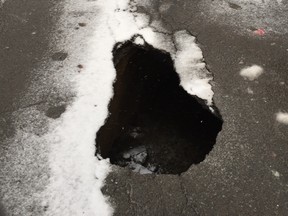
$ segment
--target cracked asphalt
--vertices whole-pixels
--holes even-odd
[[[251,19],[252,30],[244,26],[242,30],[237,27],[220,23],[203,10],[202,4],[205,0],[197,2],[185,0],[174,1],[163,0],[153,1],[153,8],[142,10],[150,13],[152,19],[160,19],[169,31],[185,29],[195,35],[202,50],[208,68],[214,75],[213,89],[215,93],[214,100],[224,120],[223,130],[219,133],[215,147],[201,164],[191,166],[188,171],[180,175],[141,175],[113,165],[113,170],[106,179],[106,185],[102,190],[104,194],[110,196],[110,200],[115,208],[115,215],[163,216],[224,215],[286,215],[288,211],[288,127],[275,122],[275,114],[280,111],[288,111],[288,37],[285,29],[288,29],[288,21],[283,23],[279,32],[269,30],[263,37],[253,34],[252,29],[257,28]],[[8,157],[6,149],[10,147],[3,140],[14,136],[16,124],[11,117],[22,110],[36,107],[41,110],[48,110],[51,105],[60,104],[68,99],[61,97],[61,93],[54,92],[43,84],[44,92],[28,100],[22,100],[23,93],[27,90],[31,80],[40,75],[34,70],[45,58],[45,53],[49,50],[47,34],[51,31],[59,12],[52,8],[61,1],[27,0],[7,0],[0,10],[0,134],[1,169]],[[245,81],[239,74],[241,68],[255,64],[264,67],[264,73],[256,82]],[[9,188],[0,187],[1,200],[4,200]],[[237,4],[230,3],[231,10],[245,10]],[[5,172],[1,172],[1,182],[5,182],[7,177]],[[19,187],[12,190],[23,190],[24,185],[19,182]],[[37,209],[31,209],[31,215],[37,215]],[[25,170],[16,174],[23,177]],[[257,19],[265,19],[263,13]],[[286,2],[282,7],[287,10]],[[284,17],[288,18],[288,13]]]

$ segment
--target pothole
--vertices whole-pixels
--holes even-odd
[[[128,167],[133,170],[140,173],[177,174],[187,171],[191,165],[200,163],[211,150],[216,141],[217,135],[221,129],[223,121],[215,106],[213,114],[206,105],[204,101],[189,94],[180,85],[180,80],[175,70],[170,54],[156,49],[146,43],[143,45],[134,44],[131,40],[122,44],[116,44],[113,53],[113,61],[117,72],[116,79],[114,83],[114,95],[109,104],[109,112],[110,114],[105,123],[98,132],[96,140],[97,146],[97,153],[104,158],[110,158],[110,163],[124,167]]]

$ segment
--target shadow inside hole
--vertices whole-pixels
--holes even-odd
[[[141,46],[129,41],[122,44],[116,44],[113,53],[113,59],[117,74],[116,80],[114,84],[114,95],[109,104],[109,110],[110,114],[105,123],[98,132],[96,140],[97,146],[97,152],[104,158],[110,158],[111,163],[124,167],[127,166],[136,171],[143,173],[148,173],[179,174],[186,171],[191,165],[199,163],[205,159],[205,155],[209,153],[216,141],[217,134],[221,130],[223,122],[215,107],[216,112],[213,115],[203,101],[188,94],[180,85],[180,80],[174,68],[173,62],[169,54],[162,51],[158,50],[147,44]]]

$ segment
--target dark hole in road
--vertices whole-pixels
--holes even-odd
[[[110,158],[111,163],[124,167],[128,167],[140,173],[179,174],[186,171],[193,164],[200,163],[211,150],[216,141],[217,134],[221,130],[223,121],[216,108],[214,114],[210,111],[203,101],[190,95],[179,85],[180,80],[174,68],[173,62],[169,54],[162,51],[158,50],[147,44],[141,46],[129,41],[122,44],[116,44],[113,53],[113,59],[117,74],[116,80],[113,85],[114,89],[114,95],[109,105],[109,112],[110,114],[105,123],[98,132],[96,140],[97,146],[97,153],[104,158]]]

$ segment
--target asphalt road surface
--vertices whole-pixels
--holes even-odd
[[[161,20],[169,32],[185,29],[196,37],[204,56],[208,68],[214,75],[213,87],[214,101],[220,112],[224,121],[222,130],[217,137],[217,143],[204,161],[197,165],[192,165],[189,170],[179,175],[141,175],[113,165],[113,170],[106,179],[106,184],[102,190],[104,194],[110,196],[110,200],[115,208],[115,215],[185,216],[200,215],[288,215],[288,126],[276,121],[276,113],[288,111],[288,5],[286,1],[265,1],[259,6],[259,1],[237,2],[221,1],[155,0],[144,11],[156,20]],[[62,33],[55,31],[55,23],[61,13],[61,1],[27,0],[7,0],[0,9],[0,167],[0,199],[7,215],[40,215],[44,212],[37,203],[37,197],[23,203],[25,196],[42,191],[46,184],[39,185],[34,182],[47,182],[49,178],[45,153],[48,147],[44,145],[36,145],[32,148],[19,147],[22,141],[14,139],[17,128],[26,127],[22,122],[14,122],[14,117],[21,114],[31,121],[37,121],[37,117],[25,113],[32,109],[42,111],[55,118],[65,111],[65,104],[69,103],[73,93],[60,92],[50,88],[49,79],[42,79],[50,75],[38,73],[38,68],[53,60],[52,56],[59,48],[51,46],[50,39],[54,35]],[[242,68],[256,64],[261,66],[265,72],[255,81],[246,80],[238,74]],[[45,121],[31,128],[37,135],[45,132]],[[54,58],[65,59],[65,52],[58,52]],[[35,91],[30,89],[32,81],[38,85]],[[21,158],[32,155],[29,163]],[[259,29],[265,33],[259,35]],[[33,94],[27,96],[30,90]],[[56,67],[61,68],[61,63]]]

